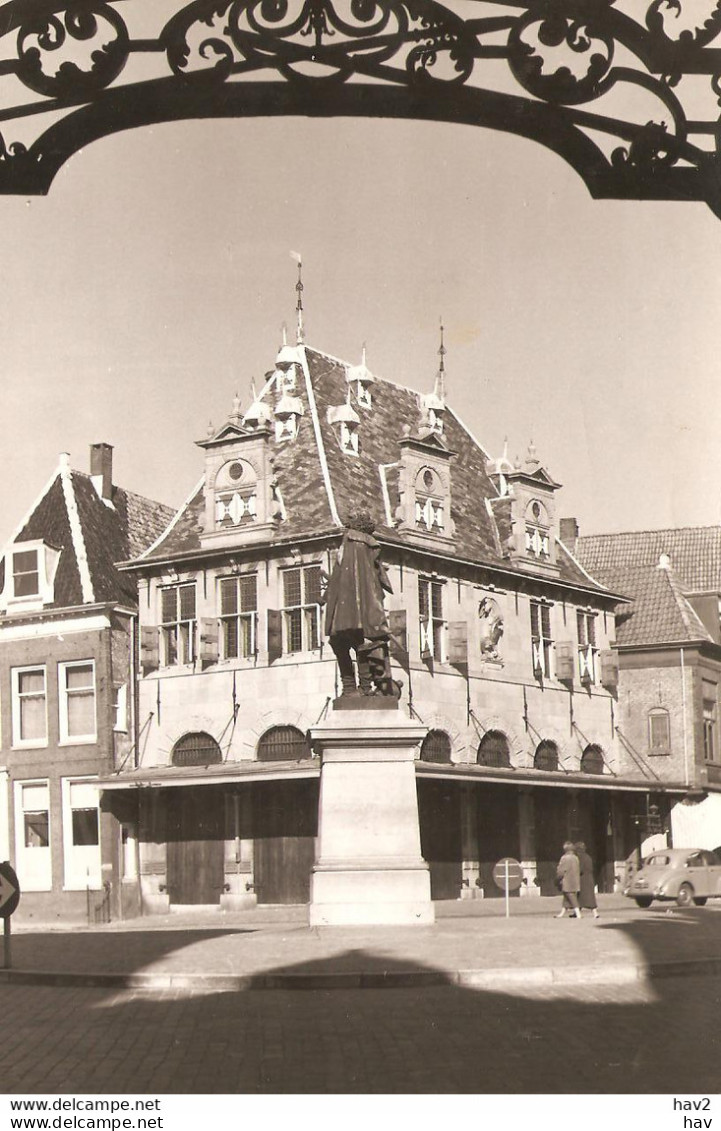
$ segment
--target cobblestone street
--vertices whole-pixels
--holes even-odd
[[[122,991],[24,986],[0,986],[0,1003],[4,1019],[0,1072],[3,1093],[21,1093],[409,1093],[716,1092],[721,1044],[717,1036],[721,978],[685,977],[621,986],[534,988],[502,993],[455,988],[202,994],[195,991]]]

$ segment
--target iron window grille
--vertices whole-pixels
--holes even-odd
[[[655,756],[665,756],[670,754],[670,717],[668,711],[663,708],[655,708],[649,712],[648,720],[649,724],[649,735],[650,755]]]
[[[578,658],[579,676],[582,683],[590,684],[596,682],[596,668],[595,659],[597,650],[596,643],[596,615],[591,612],[577,610]]]
[[[305,735],[297,727],[286,725],[272,727],[263,734],[258,742],[257,757],[259,761],[296,761],[310,758],[312,754],[311,748]]]
[[[216,740],[210,735],[204,732],[190,732],[180,738],[173,747],[171,758],[172,764],[177,767],[204,766],[221,763],[223,759],[220,747]]]
[[[320,646],[321,588],[321,565],[312,565],[284,570],[283,575],[285,642],[287,653],[317,650]]]
[[[580,768],[581,772],[591,774],[603,774],[604,770],[604,760],[602,748],[596,744],[590,744],[583,750],[580,762]]]
[[[161,589],[161,635],[163,643],[163,661],[166,666],[190,664],[195,661],[196,611],[196,600],[195,583],[188,583]]]
[[[551,606],[537,601],[530,601],[530,607],[533,667],[535,676],[540,679],[549,678],[551,674],[551,657],[553,643],[551,633],[551,624],[550,620]]]
[[[542,740],[537,747],[534,756],[534,769],[541,770],[547,772],[557,771],[559,768],[559,754],[557,744],[550,740]]]
[[[477,751],[477,763],[491,768],[511,768],[509,743],[506,735],[502,732],[495,730],[488,730],[480,741]]]
[[[451,762],[452,743],[449,736],[445,731],[438,729],[433,729],[428,732],[421,745],[420,756],[421,760],[429,762],[446,764]]]
[[[257,574],[248,574],[237,577],[220,579],[220,607],[221,653],[223,659],[248,658],[257,655]]]
[[[445,632],[446,624],[443,614],[443,582],[419,578],[419,601],[420,647],[422,660],[433,659],[439,662],[445,661]]]

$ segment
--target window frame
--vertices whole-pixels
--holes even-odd
[[[162,667],[188,667],[195,663],[197,655],[197,592],[196,581],[181,581],[159,586],[160,614],[160,663]],[[193,590],[193,617],[182,617],[182,599],[181,594],[182,590]],[[175,592],[175,602],[174,619],[164,620],[164,594]],[[175,633],[173,646],[175,651],[174,659],[171,646],[172,633]]]
[[[102,887],[100,790],[97,786],[98,777],[90,775],[61,777],[61,815],[63,839],[63,890],[70,891],[98,890]],[[96,813],[97,844],[75,844],[73,814],[77,811],[92,811]],[[96,795],[96,806],[72,806],[72,786],[92,786]]]
[[[701,716],[703,753],[705,762],[719,763],[718,720],[718,685],[709,680],[702,678],[701,682],[702,702],[702,711]],[[707,689],[713,689],[713,695],[707,695]]]
[[[322,564],[315,562],[311,562],[285,567],[280,570],[283,601],[281,606],[283,654],[292,655],[318,651],[322,644],[321,621],[321,607],[320,598],[321,594]],[[300,602],[293,604],[286,603],[287,592],[286,579],[292,573],[298,571],[300,576]],[[307,576],[311,571],[317,571],[318,601],[307,601]],[[297,623],[300,627],[300,647],[290,647],[294,639],[292,634]]]
[[[52,890],[52,865],[53,819],[50,791],[50,782],[48,778],[15,779],[14,786],[15,841],[16,865],[22,890],[39,892]],[[27,846],[25,817],[29,814],[47,812],[47,845]],[[45,809],[25,808],[24,799],[24,791],[26,787],[43,787],[47,793],[47,805]]]
[[[421,659],[431,659],[439,663],[445,663],[447,656],[447,621],[445,617],[444,598],[445,580],[420,575],[418,579],[419,631],[419,643]],[[438,596],[437,608],[441,615],[434,615],[436,596]],[[426,595],[423,599],[424,586]],[[424,616],[424,606],[427,612]]]
[[[48,690],[47,665],[32,664],[20,666],[11,668],[11,704],[12,748],[17,749],[38,749],[47,747],[49,739],[48,728]],[[44,699],[44,737],[40,738],[24,739],[22,735],[22,704],[24,700],[32,697]],[[43,672],[43,687],[42,696],[38,693],[27,693],[23,694],[20,690],[20,676],[32,672]]]
[[[654,707],[649,710],[647,715],[649,756],[656,757],[665,757],[671,755],[671,725],[670,712],[665,707]],[[654,744],[652,740],[653,736],[653,728],[652,719],[661,719],[665,719],[667,740],[666,744],[662,748],[661,744]]]
[[[258,576],[257,572],[218,577],[217,582],[218,634],[218,656],[220,660],[255,659],[258,654]],[[249,579],[254,580],[254,607],[250,609],[243,609],[242,582]],[[234,585],[236,612],[223,613],[223,590],[232,583]],[[232,622],[235,626],[236,654],[229,654],[227,628]],[[240,643],[246,639],[246,634],[243,628],[244,624],[248,626],[248,647],[241,649]]]
[[[533,672],[536,679],[548,679],[552,677],[552,655],[554,642],[552,633],[551,614],[553,603],[540,599],[532,598],[529,602],[530,615]],[[547,627],[548,635],[543,632]]]
[[[596,629],[597,612],[589,609],[576,609],[576,620],[578,667],[579,676],[581,683],[593,684],[597,683],[597,671],[596,656],[598,652]]]
[[[91,658],[80,660],[64,661],[58,662],[58,694],[59,716],[59,745],[79,745],[97,742],[97,688],[95,660]],[[90,690],[92,694],[93,708],[93,731],[84,734],[72,735],[69,732],[69,698],[74,695],[87,695]],[[86,687],[70,690],[67,685],[67,672],[74,668],[89,667],[91,668],[92,678],[92,683]]]

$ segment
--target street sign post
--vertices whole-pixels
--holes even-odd
[[[505,892],[505,908],[506,918],[510,917],[510,908],[509,893],[519,888],[523,880],[523,870],[520,862],[513,858],[507,857],[498,861],[494,866],[492,874],[495,884]]]
[[[4,968],[9,969],[11,965],[11,917],[18,905],[20,898],[20,886],[16,873],[8,861],[0,862],[0,916],[3,920],[4,956]]]

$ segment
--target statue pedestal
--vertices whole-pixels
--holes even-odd
[[[428,867],[421,855],[414,758],[428,728],[409,721],[397,709],[379,710],[355,709],[332,713],[324,725],[312,728],[310,735],[314,747],[322,755],[319,825],[319,851],[311,882],[310,922],[311,926],[369,924],[426,924],[434,922]]]

